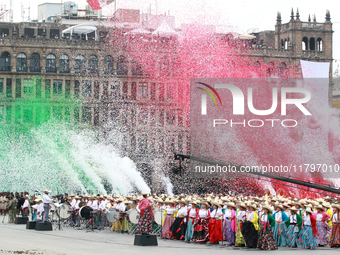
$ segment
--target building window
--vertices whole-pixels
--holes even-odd
[[[2,122],[4,118],[4,105],[0,105],[0,122]]]
[[[41,88],[41,79],[36,79],[36,98],[41,98],[42,89]]]
[[[99,81],[95,81],[94,84],[94,95],[95,99],[99,99],[99,95],[100,91]]]
[[[284,62],[280,62],[278,65],[278,70],[280,78],[281,77],[286,77],[286,64]]]
[[[75,80],[74,85],[74,98],[79,98],[80,92],[80,82],[77,80]]]
[[[23,94],[26,95],[33,95],[33,80],[31,79],[24,79],[23,88]]]
[[[169,125],[173,125],[175,122],[175,115],[173,110],[168,110],[166,114],[166,118],[168,126]]]
[[[127,75],[128,73],[128,69],[126,63],[125,57],[123,56],[119,56],[117,64],[117,75]]]
[[[49,73],[56,73],[56,56],[53,54],[49,54],[46,58],[46,72]]]
[[[132,82],[131,87],[131,100],[136,100],[137,90],[137,84],[136,82]]]
[[[3,71],[10,71],[11,69],[10,65],[11,63],[11,58],[9,53],[8,52],[4,52],[1,54],[0,61],[0,70]]]
[[[118,99],[120,96],[120,83],[119,81],[115,81],[111,83],[111,97],[114,99]]]
[[[16,79],[15,95],[16,98],[21,98],[21,89],[22,91],[21,84],[21,79],[19,78],[20,79]]]
[[[66,80],[65,83],[65,97],[66,99],[70,99],[71,95],[71,82],[70,80]]]
[[[12,80],[11,78],[7,78],[6,81],[6,96],[7,98],[11,98],[12,96]]]
[[[146,109],[140,109],[139,112],[138,116],[138,120],[140,125],[146,125],[148,122],[148,110]]]
[[[302,41],[302,50],[308,50],[308,38],[306,37],[304,37]]]
[[[146,83],[139,83],[139,89],[138,87],[139,93],[139,98],[148,98],[148,84]]]
[[[315,50],[315,39],[316,38],[312,37],[310,39],[310,50]]]
[[[142,154],[146,154],[147,152],[148,145],[147,144],[147,135],[145,134],[143,134],[139,136],[138,141],[138,145],[139,153]]]
[[[4,92],[4,78],[0,78],[0,94],[3,94]]]
[[[53,80],[53,94],[56,95],[62,95],[62,92],[63,80],[57,79],[59,80],[54,79],[56,80]]]
[[[75,73],[85,74],[86,73],[85,64],[85,60],[84,56],[80,55],[78,55],[75,59]]]
[[[50,98],[51,96],[51,80],[47,79],[45,81],[45,98]]]
[[[97,56],[93,55],[91,55],[88,60],[88,68],[89,74],[98,74],[98,60]]]
[[[138,59],[134,59],[132,63],[132,71],[131,69],[132,75],[143,75],[142,65],[141,65],[139,60]]]
[[[104,74],[114,74],[114,70],[113,66],[114,62],[112,57],[110,56],[106,56],[104,59]]]
[[[17,72],[27,72],[27,57],[25,53],[19,53],[17,57]]]
[[[82,123],[91,123],[91,108],[89,107],[82,107]]]
[[[163,83],[160,83],[159,86],[159,101],[164,101],[165,99],[165,88]]]
[[[82,83],[82,95],[86,97],[91,97],[92,93],[91,94],[92,90],[91,89],[92,85],[92,81],[86,80],[85,79]]]
[[[50,39],[59,39],[59,30],[57,29],[51,29],[50,32]]]
[[[70,72],[69,65],[69,59],[68,55],[63,54],[60,56],[59,63],[59,73],[68,73]]]
[[[322,38],[318,37],[320,38],[317,38],[317,51],[322,51]]]
[[[102,99],[107,100],[109,95],[108,92],[109,94],[108,89],[108,81],[104,81],[103,84],[103,86]]]
[[[37,53],[33,53],[30,58],[30,72],[40,72],[40,55]]]

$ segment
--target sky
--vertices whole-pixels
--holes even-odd
[[[245,0],[241,1],[235,0],[150,0],[116,0],[117,9],[122,8],[140,9],[141,11],[146,12],[151,8],[151,14],[162,14],[166,13],[175,16],[176,20],[176,26],[180,27],[182,23],[186,23],[199,22],[205,24],[214,24],[218,30],[231,32],[246,33],[252,29],[265,30],[274,30],[276,21],[277,12],[281,11],[282,23],[289,22],[291,10],[293,8],[295,14],[298,7],[301,21],[307,21],[309,13],[313,17],[314,13],[318,22],[325,22],[326,9],[330,10],[333,27],[333,58],[338,60],[340,65],[340,47],[336,46],[340,44],[340,7],[340,1],[332,0],[287,0],[283,1],[263,0]],[[48,0],[13,0],[14,18],[15,23],[21,21],[21,2],[27,8],[30,2],[31,15],[31,19],[37,18],[38,3],[53,2],[59,3],[62,1]],[[114,11],[113,4],[112,4],[105,8],[104,12],[109,13]],[[86,5],[86,0],[74,0],[77,4]],[[9,0],[0,0],[0,3],[4,3],[9,4]],[[338,63],[335,63],[334,70],[336,69]]]

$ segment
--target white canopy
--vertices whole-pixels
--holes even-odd
[[[169,36],[177,36],[177,32],[171,28],[165,20],[165,18],[162,23],[152,34],[153,35],[166,37]]]
[[[257,36],[246,34],[242,34],[235,37],[236,39],[240,39],[249,40],[257,38],[255,37]]]
[[[124,34],[150,34],[152,33],[148,30],[142,27],[137,27],[139,28],[136,28]]]
[[[77,25],[68,28],[62,31],[62,35],[69,33],[71,39],[71,37],[73,33],[82,34],[86,34],[86,40],[87,38],[87,34],[91,33],[95,31],[95,40],[97,40],[97,27],[89,25]]]

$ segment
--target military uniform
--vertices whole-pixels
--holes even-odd
[[[13,198],[9,203],[8,207],[9,211],[9,219],[10,219],[9,223],[14,223],[15,218],[16,216],[17,202],[16,198]]]

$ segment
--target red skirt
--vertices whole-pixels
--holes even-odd
[[[223,240],[222,229],[222,220],[216,219],[210,219],[209,225],[209,229],[210,241],[211,243],[215,243]]]

